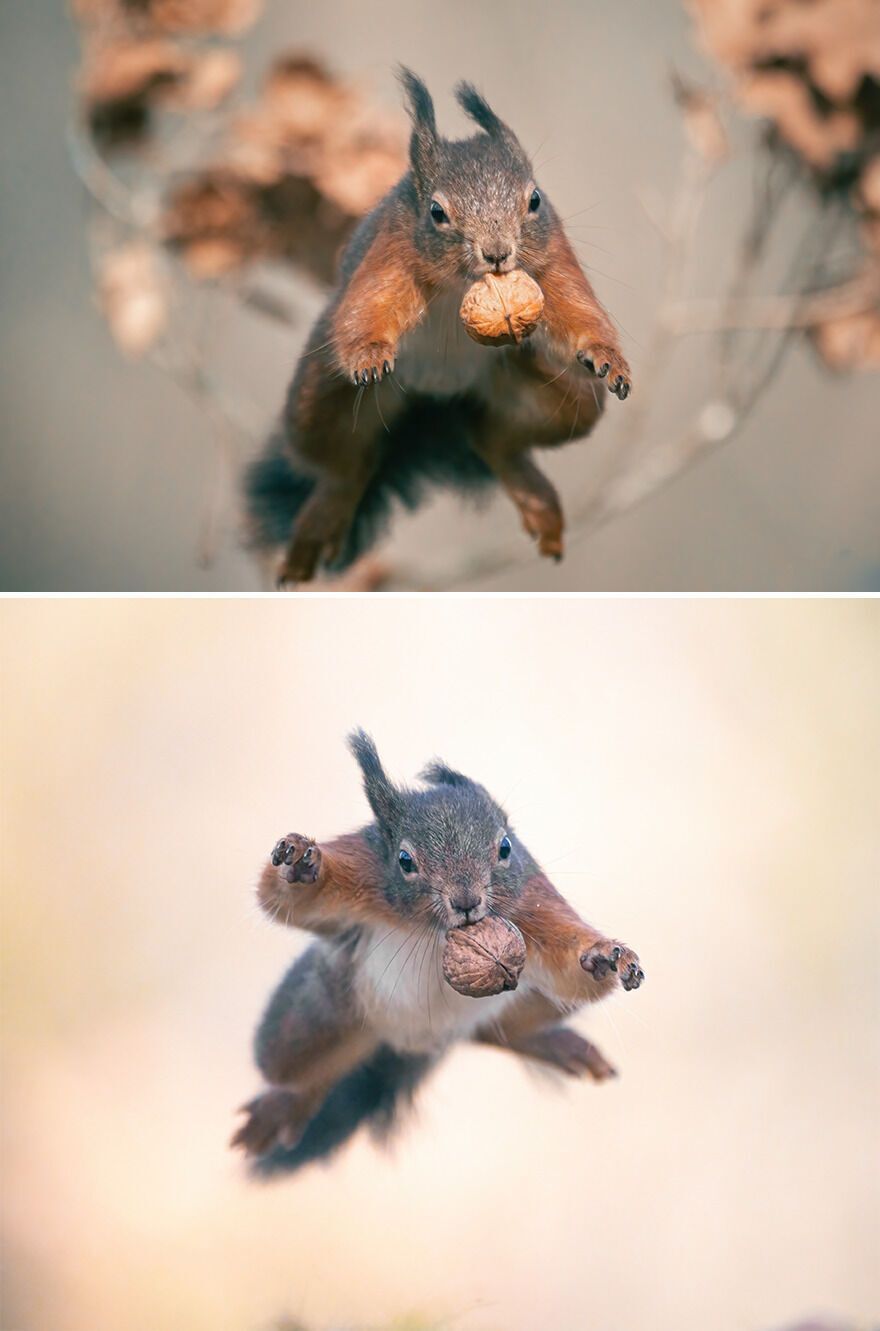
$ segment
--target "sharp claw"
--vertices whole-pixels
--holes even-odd
[[[383,376],[388,376],[391,372],[391,365],[386,359],[383,363]]]
[[[359,372],[355,369],[353,376],[353,382],[356,387],[359,387],[360,383]]]
[[[301,862],[303,865],[307,865],[311,864],[313,847],[310,845],[306,850],[301,858]]]
[[[364,369],[361,374],[361,383],[365,386],[369,381],[369,371],[366,369]]]
[[[613,966],[619,961],[621,955],[621,951],[620,947],[616,946],[611,949],[610,960]]]
[[[600,369],[596,372],[598,377],[605,378],[608,373],[610,369],[610,363],[605,362]]]
[[[271,856],[272,863],[277,867],[282,861],[284,853],[282,849],[281,850],[282,843],[280,842],[274,846]]]
[[[372,368],[371,375],[373,383],[379,383],[380,375],[377,367],[373,366]]]

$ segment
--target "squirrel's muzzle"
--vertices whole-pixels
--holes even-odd
[[[483,890],[457,887],[448,896],[450,914],[455,920],[456,924],[475,924],[486,916],[486,899]]]
[[[493,271],[498,273],[511,271],[516,265],[516,243],[511,239],[506,237],[492,236],[486,238],[480,243],[475,246],[476,256],[484,267],[484,271]]]

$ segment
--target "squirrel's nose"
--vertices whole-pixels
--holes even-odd
[[[483,257],[486,262],[499,267],[510,257],[510,249],[503,250],[499,247],[495,247],[496,252],[490,252],[483,248]]]
[[[474,915],[482,908],[482,899],[473,893],[450,898],[450,904],[455,911],[463,914],[467,917]]]

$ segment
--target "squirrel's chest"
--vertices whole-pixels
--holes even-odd
[[[366,1015],[382,1039],[401,1051],[428,1052],[441,1049],[452,1041],[470,1036],[479,1027],[498,1018],[502,1010],[516,996],[511,992],[475,999],[459,994],[448,985],[442,974],[443,935],[432,928],[427,934],[423,925],[405,925],[388,936],[365,934],[358,946],[360,955],[355,958],[354,972],[358,998]]]
[[[486,379],[491,368],[492,350],[473,341],[467,334],[459,316],[462,290],[444,291],[432,299],[422,320],[401,342],[394,373],[405,389],[445,397],[477,390]]]

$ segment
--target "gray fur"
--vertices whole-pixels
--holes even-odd
[[[364,831],[381,848],[386,867],[384,893],[391,906],[404,917],[432,908],[442,929],[481,919],[500,900],[508,902],[519,894],[522,884],[536,872],[536,864],[511,827],[507,813],[483,786],[436,759],[421,774],[427,785],[423,790],[394,786],[385,773],[372,738],[359,729],[348,740],[363,773],[365,789],[376,817],[376,824]],[[403,842],[416,860],[417,873],[404,874],[397,859]],[[499,843],[505,835],[511,840],[512,853],[505,862],[499,858]]]

